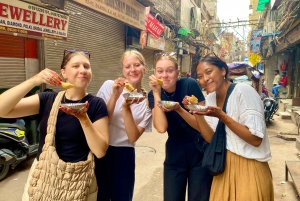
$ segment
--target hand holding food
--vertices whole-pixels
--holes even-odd
[[[125,88],[131,92],[135,91],[134,90],[134,87],[130,84],[129,83],[125,83]]]
[[[36,85],[39,85],[45,83],[53,86],[57,86],[61,85],[61,81],[62,81],[61,77],[54,71],[51,70],[47,68],[46,68],[40,72],[31,78],[29,78],[35,80]]]
[[[198,100],[193,94],[192,96],[188,98],[188,101],[192,104],[198,104]]]
[[[163,85],[163,80],[162,80],[158,78],[157,77],[156,82],[158,85]]]
[[[61,82],[61,86],[66,89],[70,89],[74,87],[74,85],[70,83],[65,82]]]

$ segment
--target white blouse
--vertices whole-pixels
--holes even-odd
[[[234,133],[226,126],[227,140],[227,149],[236,154],[242,156],[246,158],[253,159],[264,162],[271,159],[271,155],[269,141],[266,129],[263,104],[260,98],[258,93],[249,85],[240,83],[236,85],[229,98],[227,104],[226,113],[233,119],[243,125],[249,128],[250,132],[254,135],[259,137],[263,139],[259,147],[255,147],[250,144],[246,142]],[[216,97],[216,93],[214,92],[206,95],[206,106],[217,106]],[[219,120],[218,118],[207,116],[205,118],[210,127],[215,131]]]

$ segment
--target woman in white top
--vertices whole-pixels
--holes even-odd
[[[237,84],[228,99],[226,113],[222,111],[222,109],[228,88],[231,83],[227,80],[228,68],[227,64],[216,56],[207,56],[201,59],[197,67],[197,73],[198,81],[209,93],[206,98],[206,105],[209,109],[205,112],[193,112],[197,120],[202,135],[207,142],[211,142],[215,130],[219,120],[223,122],[226,126],[227,148],[225,169],[223,173],[214,177],[211,189],[210,196],[210,201],[231,201],[235,200],[252,201],[274,201],[274,193],[272,179],[272,175],[267,161],[271,159],[270,147],[264,119],[264,109],[259,95],[251,86],[244,84]],[[188,103],[187,96],[183,102]]]
[[[137,92],[143,93],[144,92],[141,85],[143,76],[146,70],[144,57],[137,50],[127,50],[122,56],[121,61],[124,78],[118,78],[114,81],[110,80],[105,81],[98,93],[97,96],[103,98],[106,103],[110,121],[109,130],[110,139],[109,146],[106,154],[103,158],[96,160],[96,175],[98,186],[98,201],[108,201],[112,200],[117,201],[131,201],[133,196],[134,183],[135,177],[135,153],[134,149],[135,143],[144,131],[147,132],[151,132],[152,128],[152,118],[151,111],[148,106],[146,100],[142,98],[132,100],[128,100],[123,97],[123,94],[130,92],[124,88],[126,81],[133,86]]]

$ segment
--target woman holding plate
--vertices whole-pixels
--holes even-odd
[[[192,115],[183,107],[182,102],[185,96],[190,96],[194,95],[194,99],[198,99],[195,104],[204,104],[204,97],[198,83],[194,79],[189,77],[179,78],[179,69],[175,51],[170,53],[161,53],[157,54],[157,59],[155,63],[155,73],[149,77],[150,81],[149,84],[152,90],[149,93],[148,97],[150,108],[152,109],[153,121],[154,126],[158,132],[163,133],[167,132],[169,137],[166,143],[166,157],[164,163],[164,201],[184,201],[186,196],[186,191],[187,185],[188,201],[208,201],[211,187],[212,177],[206,169],[201,166],[201,163],[206,143],[199,132],[197,123],[195,117]],[[159,79],[163,81],[162,85],[156,80]]]
[[[96,160],[96,169],[95,171],[99,188],[98,193],[98,201],[107,201],[111,200],[122,201],[131,201],[133,196],[134,183],[135,179],[135,151],[134,149],[135,143],[144,132],[152,132],[152,117],[145,98],[145,93],[141,85],[144,74],[146,70],[145,64],[145,60],[141,53],[135,50],[126,50],[121,58],[122,70],[124,78],[118,78],[115,80],[107,80],[101,87],[97,95],[106,101],[110,122],[109,128],[110,138],[109,147],[106,154],[102,159]]]

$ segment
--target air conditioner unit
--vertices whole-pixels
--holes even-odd
[[[272,22],[269,22],[267,26],[268,28],[268,33],[274,33],[276,28],[275,23],[275,21],[270,21]]]
[[[171,36],[171,32],[170,28],[166,26],[164,32],[164,37],[166,38],[170,38]]]
[[[200,32],[201,24],[200,25],[201,19],[201,11],[199,7],[192,7],[191,10],[191,30]]]

